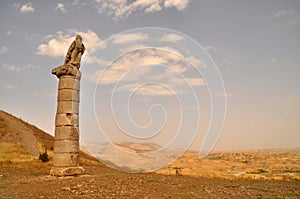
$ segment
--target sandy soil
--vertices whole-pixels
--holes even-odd
[[[196,178],[185,176],[174,176],[155,174],[133,174],[125,173],[101,166],[85,166],[87,175],[68,177],[54,177],[48,175],[50,169],[50,165],[34,166],[4,166],[2,165],[0,169],[0,198],[231,198],[300,198],[300,181],[294,181],[234,180]]]

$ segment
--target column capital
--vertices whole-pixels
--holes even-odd
[[[73,76],[77,79],[80,80],[81,76],[81,72],[79,71],[78,67],[74,66],[70,64],[64,65],[66,64],[59,66],[53,69],[52,70],[52,74],[57,76],[59,78],[62,76]]]

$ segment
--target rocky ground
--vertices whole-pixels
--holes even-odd
[[[243,180],[230,180],[218,179],[198,178],[179,175],[175,176],[155,174],[131,174],[118,171],[102,166],[85,166],[86,170],[86,175],[69,177],[54,177],[48,175],[51,166],[46,164],[41,166],[32,166],[24,164],[18,166],[0,165],[0,198],[231,198],[300,198],[300,181]]]
[[[199,158],[198,152],[187,152],[167,167],[161,169],[156,173],[163,174],[175,174],[175,168],[180,168],[179,172],[182,175],[186,175],[196,177],[212,178],[235,179],[276,180],[291,180],[300,181],[300,149],[279,149],[277,150],[274,149],[270,150],[249,151],[221,152],[213,152],[209,154],[204,158]]]

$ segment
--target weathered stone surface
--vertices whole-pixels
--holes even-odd
[[[65,89],[71,89],[79,91],[80,89],[80,81],[72,76],[61,76],[59,81],[58,90]]]
[[[57,114],[61,114],[70,113],[79,114],[79,102],[65,101],[59,101],[57,105]]]
[[[79,116],[77,114],[67,113],[65,114],[56,114],[56,119],[55,121],[56,127],[63,126],[79,126]]]
[[[81,175],[85,173],[85,169],[83,167],[79,166],[75,167],[53,167],[50,172],[50,175],[57,176],[68,176],[77,175]]]
[[[54,150],[53,167],[50,172],[51,175],[60,176],[82,174],[85,172],[83,168],[79,166],[79,113],[80,91],[80,83],[81,73],[79,70],[81,57],[85,50],[85,48],[82,42],[82,37],[78,34],[75,41],[73,41],[68,50],[65,60],[64,65],[57,67],[52,70],[52,74],[56,75],[59,79],[57,105],[57,111],[55,121],[55,133]]]
[[[78,153],[79,149],[79,143],[78,141],[62,140],[55,140],[54,143],[54,153]]]
[[[68,64],[69,65],[62,65],[53,69],[52,72],[52,74],[56,75],[59,78],[63,76],[67,76],[65,75],[76,77],[74,78],[80,79],[81,77],[81,73],[78,69],[78,67]]]
[[[60,127],[56,127],[55,130],[55,140],[63,140],[78,141],[79,139],[79,127],[73,126],[62,126]]]
[[[70,101],[79,102],[80,99],[79,92],[78,90],[68,89],[62,89],[58,91],[58,101]]]
[[[79,35],[77,35],[76,38],[71,44],[68,50],[65,60],[65,65],[69,65],[76,66],[78,68],[80,68],[80,64],[81,58],[83,54],[85,51],[85,47],[83,43],[82,42],[82,37]]]
[[[56,167],[75,167],[79,165],[79,153],[55,153],[54,157],[53,158],[53,165]]]

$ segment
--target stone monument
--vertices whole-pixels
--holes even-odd
[[[79,71],[81,58],[85,50],[85,48],[82,42],[82,37],[79,34],[69,47],[65,60],[64,65],[57,67],[52,70],[52,74],[57,76],[59,78],[56,116],[55,121],[55,132],[54,151],[53,166],[50,172],[51,175],[58,176],[79,175],[84,174],[85,170],[83,167],[79,166],[79,113],[80,91],[80,84],[81,72]]]

